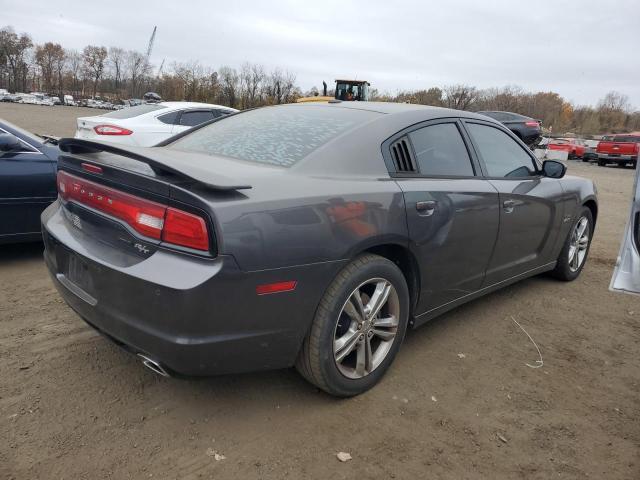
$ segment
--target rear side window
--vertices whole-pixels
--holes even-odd
[[[180,118],[180,125],[185,126],[193,127],[201,124],[216,118],[211,110],[200,110],[196,111],[187,111],[183,112]]]
[[[180,113],[180,111],[173,111],[175,112],[170,112],[165,114],[158,117],[157,117],[162,123],[174,125],[177,124]]]
[[[203,127],[175,141],[168,148],[198,152],[214,155],[221,155],[254,162],[285,167],[290,167],[324,144],[381,114],[376,112],[325,105],[292,105],[288,106],[266,107],[237,114]]]
[[[456,124],[451,123],[445,123],[428,126],[409,133],[410,139],[413,145],[420,173],[424,175],[443,176],[474,176],[474,171],[465,145]]]
[[[472,123],[467,123],[467,128],[477,147],[480,155],[486,166],[488,176],[493,177],[524,177],[536,175],[537,173],[533,160],[516,141],[500,129],[484,125]]]
[[[104,117],[118,119],[125,119],[132,118],[151,112],[161,110],[168,107],[158,104],[144,104],[142,105],[125,108],[107,113],[101,116]]]

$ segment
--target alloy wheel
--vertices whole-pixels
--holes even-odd
[[[582,265],[585,259],[589,243],[590,233],[589,222],[587,218],[583,216],[579,220],[575,226],[571,236],[568,257],[568,264],[571,271],[576,272]]]
[[[354,379],[365,377],[375,370],[386,358],[394,342],[398,329],[400,314],[400,304],[397,291],[390,282],[382,278],[372,278],[359,285],[350,295],[340,311],[334,334],[333,347],[334,358],[337,368],[344,376]]]

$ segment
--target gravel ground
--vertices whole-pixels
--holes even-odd
[[[409,334],[392,368],[377,387],[356,399],[338,400],[315,390],[291,370],[189,381],[160,378],[142,367],[136,359],[95,334],[58,298],[41,260],[41,244],[3,246],[0,255],[0,478],[22,479],[227,478],[312,478],[551,479],[640,479],[639,361],[640,299],[607,291],[629,206],[634,171],[570,162],[570,173],[595,179],[600,193],[600,214],[590,257],[579,280],[564,284],[545,276],[535,277],[463,306]],[[99,112],[80,108],[0,104],[0,117],[42,134],[72,135],[75,117]],[[538,360],[537,351],[512,317],[526,329],[540,348],[544,361],[543,368],[528,368]],[[335,456],[339,451],[349,452],[354,459],[341,463]]]

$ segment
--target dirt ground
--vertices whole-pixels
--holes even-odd
[[[571,161],[569,172],[595,179],[600,193],[600,214],[590,256],[580,279],[566,284],[541,275],[470,303],[409,334],[397,359],[381,383],[367,394],[346,401],[332,398],[310,386],[292,370],[187,381],[162,378],[143,368],[135,358],[95,334],[60,300],[47,275],[41,257],[42,245],[2,246],[0,254],[0,479],[120,479],[305,478],[554,479],[640,479],[639,359],[640,331],[640,299],[607,291],[629,206],[634,170],[593,166]],[[72,135],[75,116],[99,113],[88,109],[0,104],[0,117],[39,133]],[[513,316],[531,335],[541,350],[545,366],[533,369],[539,353],[512,320]],[[335,456],[342,450],[354,458],[342,464]],[[214,452],[227,457],[217,461]]]

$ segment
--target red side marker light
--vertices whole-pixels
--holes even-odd
[[[279,282],[267,284],[260,285],[256,287],[256,293],[259,295],[263,295],[283,292],[292,291],[296,289],[297,281],[285,281],[283,282]]]
[[[102,168],[99,166],[87,163],[82,163],[81,165],[82,169],[90,173],[98,174],[102,174],[103,172]]]

